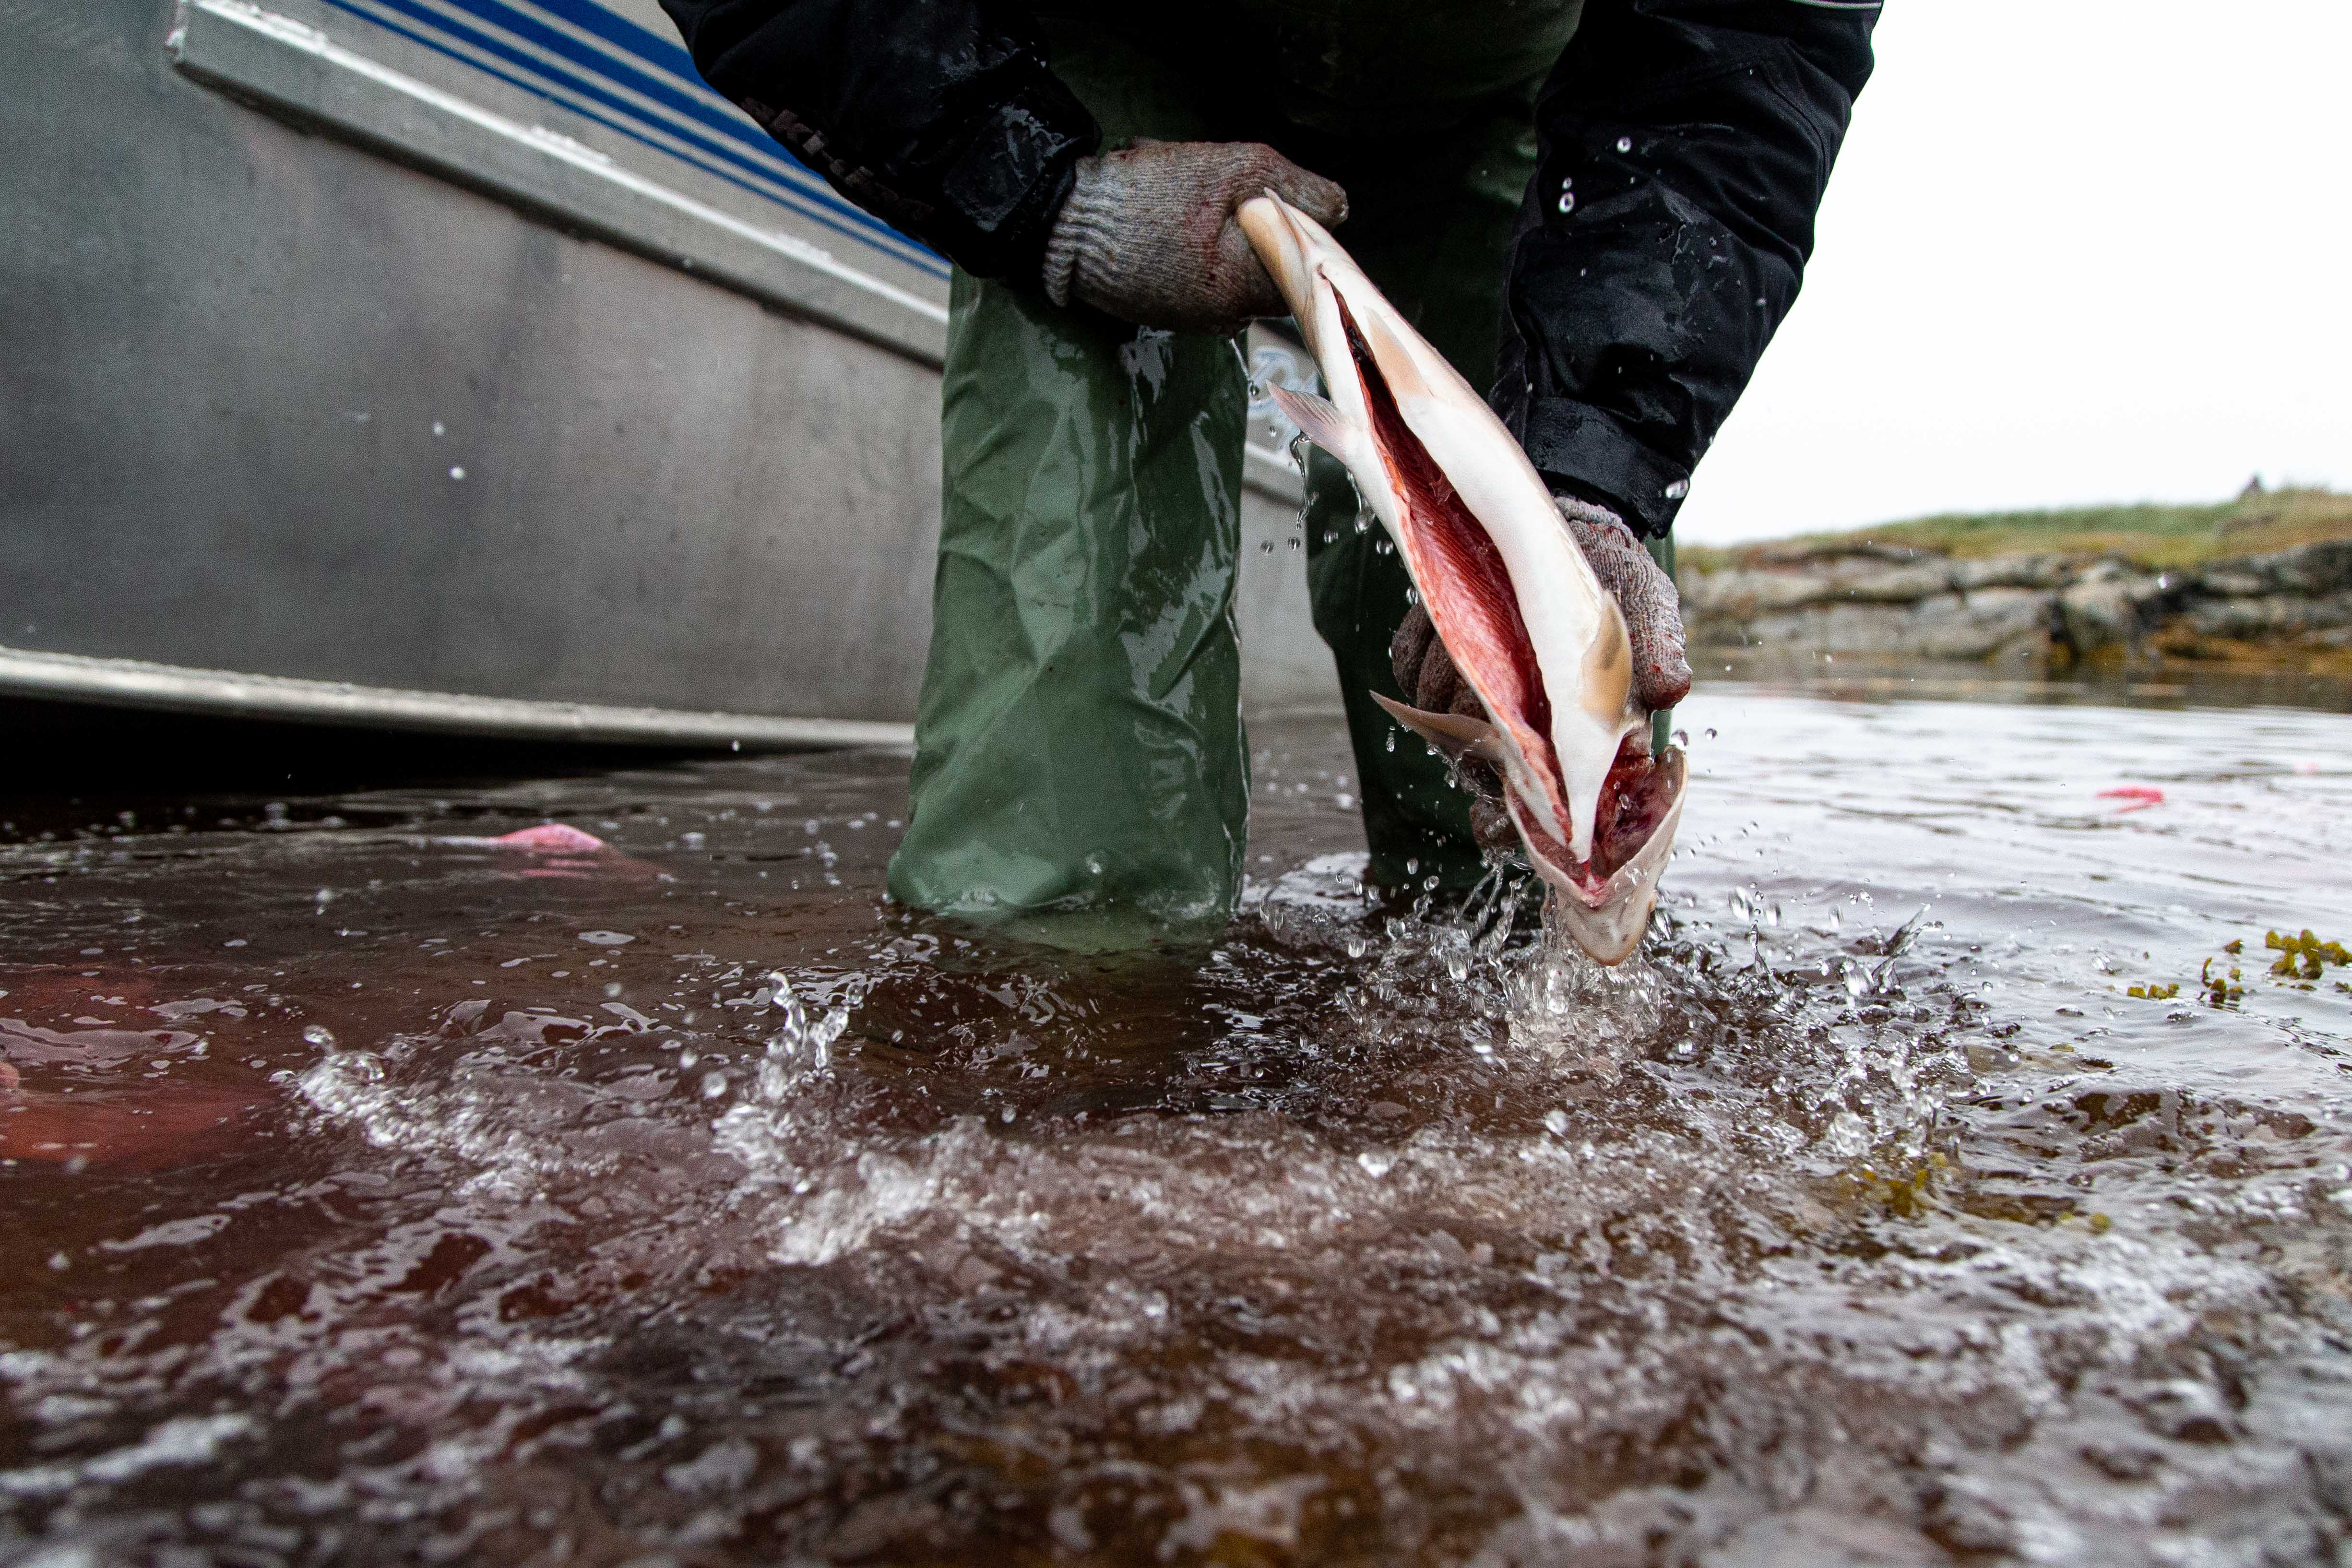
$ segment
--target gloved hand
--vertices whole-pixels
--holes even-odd
[[[1239,205],[1270,188],[1328,226],[1342,221],[1348,206],[1341,187],[1297,166],[1269,147],[1255,143],[1138,142],[1125,150],[1078,161],[1074,185],[1058,216],[1045,250],[1042,275],[1046,294],[1058,306],[1075,298],[1125,321],[1177,331],[1232,333],[1255,317],[1285,315],[1286,306],[1234,219]]]
[[[1626,619],[1634,667],[1636,700],[1653,711],[1674,707],[1687,695],[1691,681],[1676,589],[1622,520],[1606,509],[1570,498],[1554,497],[1570,531],[1603,588],[1616,599]],[[1392,669],[1405,701],[1423,710],[1485,718],[1485,709],[1438,639],[1424,605],[1413,604],[1391,642]],[[1465,761],[1461,773],[1475,793],[1470,810],[1474,836],[1484,848],[1508,848],[1517,841],[1501,801],[1501,780],[1486,763]]]

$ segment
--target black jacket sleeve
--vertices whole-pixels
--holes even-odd
[[[1812,242],[1814,217],[1855,98],[1872,68],[1870,37],[1879,5],[1843,0],[1590,0],[1580,29],[1537,100],[1539,162],[1512,242],[1494,405],[1555,487],[1612,506],[1645,536],[1670,528],[1696,467],[1796,296]]]
[[[706,81],[742,108],[845,196],[982,277],[1036,279],[1047,235],[1072,179],[1073,164],[1097,145],[1100,132],[1091,115],[1049,69],[1045,47],[1026,10],[992,0],[662,0]]]

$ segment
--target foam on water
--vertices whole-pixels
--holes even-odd
[[[41,914],[8,917],[11,941],[60,952],[3,981],[33,1031],[173,1022],[167,1073],[113,1049],[24,1063],[38,1116],[76,1095],[263,1092],[240,1143],[164,1163],[14,1165],[1,1326],[0,1552],[84,1548],[94,1562],[559,1561],[565,1562],[2325,1563],[2352,1533],[2352,1268],[2351,1001],[2239,958],[2241,998],[2128,998],[2272,924],[2352,930],[2338,879],[2352,771],[2294,769],[2340,731],[2319,716],[1843,706],[1757,697],[1693,705],[1727,740],[1702,752],[1667,909],[1639,959],[1600,970],[1496,889],[1459,911],[1400,911],[1363,895],[1335,728],[1264,726],[1264,794],[1248,910],[1213,945],[1079,958],[908,915],[875,899],[889,835],[835,830],[902,812],[894,758],[798,758],[331,805],[340,826],[230,834],[132,862],[33,846],[9,870]],[[543,813],[593,826],[614,849],[593,876],[538,881],[443,827],[504,828]],[[2167,806],[2117,817],[2095,792],[2160,759]],[[86,976],[73,963],[131,905],[143,942]],[[238,968],[210,955],[229,926],[253,935]],[[237,994],[241,1016],[182,1004]]]

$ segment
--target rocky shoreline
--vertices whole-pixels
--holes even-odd
[[[1860,543],[1748,552],[1734,565],[1710,573],[1684,569],[1678,579],[1693,649],[1895,660],[1961,661],[2062,670],[2072,667],[2167,662],[2352,676],[2352,541],[2331,541],[2167,572],[2147,571],[2119,555],[2011,554],[1960,560],[1924,548]]]

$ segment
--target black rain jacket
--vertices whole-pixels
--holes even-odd
[[[1536,100],[1539,164],[1512,242],[1494,406],[1555,487],[1611,505],[1647,536],[1669,529],[1691,476],[1797,294],[1820,201],[1855,98],[1869,75],[1877,0],[1588,0],[1580,27]],[[1034,287],[1046,238],[1080,158],[1100,142],[1094,119],[1052,72],[1037,24],[1024,6],[998,0],[662,0],[703,75],[847,197],[977,274]]]

